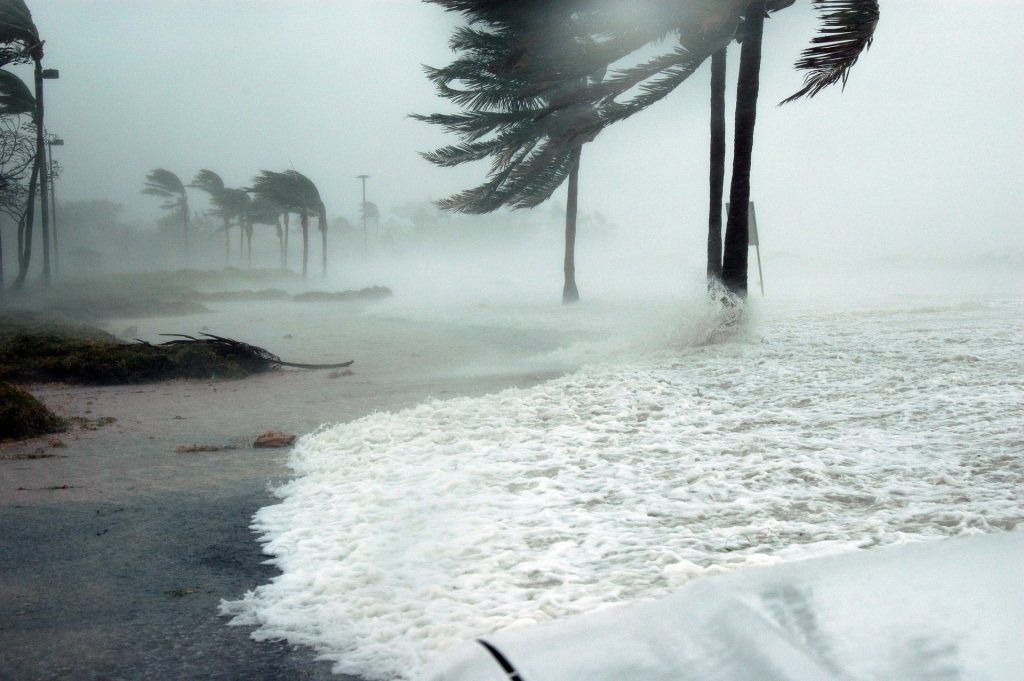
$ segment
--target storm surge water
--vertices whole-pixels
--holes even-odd
[[[676,331],[629,348],[615,346],[604,359],[532,388],[426,403],[398,413],[379,413],[302,437],[289,460],[297,478],[276,490],[281,502],[258,511],[253,525],[281,576],[223,607],[236,624],[257,625],[254,637],[312,645],[340,671],[374,679],[412,679],[449,646],[499,629],[545,621],[668,593],[697,576],[833,553],[963,534],[1012,530],[1024,517],[1021,411],[1023,393],[1020,301],[979,298],[972,302],[900,303],[839,311],[762,309],[753,325],[729,336],[706,314],[678,320]]]

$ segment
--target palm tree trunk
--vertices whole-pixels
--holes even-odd
[[[288,269],[288,233],[291,229],[291,214],[287,212],[285,214],[285,258],[284,256],[285,269]]]
[[[245,228],[247,245],[247,265],[250,270],[252,267],[252,249],[253,227],[252,223],[247,223]]]
[[[181,207],[183,218],[183,235],[185,262],[186,269],[190,264],[189,224],[189,210],[188,208],[187,199],[182,197]]]
[[[304,279],[307,277],[308,267],[308,234],[309,218],[305,211],[303,211],[300,216],[301,220],[302,240],[303,244],[302,267],[302,275]]]
[[[745,15],[743,41],[741,53],[737,91],[733,168],[730,193],[730,206],[725,237],[723,267],[723,282],[730,292],[745,299],[747,292],[748,257],[749,244],[748,219],[750,192],[750,176],[759,85],[759,76],[764,19],[766,10],[766,0],[754,0],[748,5]]]
[[[30,179],[26,210],[20,222],[18,232],[19,241],[18,256],[19,271],[13,284],[15,290],[21,289],[24,285],[31,260],[32,248],[32,236],[34,217],[34,207],[40,172],[39,157],[37,156]]]
[[[574,148],[572,155],[572,166],[568,180],[568,193],[566,211],[564,264],[564,283],[562,301],[564,305],[577,302],[580,298],[575,279],[575,246],[578,208],[578,182],[581,152],[582,146]]]
[[[40,165],[41,182],[40,187],[40,211],[42,227],[43,261],[42,279],[43,285],[49,287],[51,280],[50,244],[48,186],[49,182],[46,171],[46,150],[44,136],[45,127],[44,122],[43,78],[41,58],[37,57],[35,61],[36,131],[36,151],[37,161]]]
[[[726,145],[725,91],[726,85],[727,47],[723,47],[712,55],[711,71],[710,172],[709,217],[709,226],[707,246],[707,278],[710,291],[721,282],[722,274],[722,204],[724,188]]]
[[[322,266],[323,276],[327,277],[327,261],[328,257],[327,252],[327,232],[328,224],[326,218],[326,212],[325,207],[321,205],[319,214],[318,215],[318,227],[321,233],[322,239]]]
[[[226,267],[230,265],[230,222],[229,218],[225,217],[224,220],[225,246],[225,265]]]
[[[283,270],[285,266],[284,237],[280,216],[276,216],[276,233],[279,240],[279,267]]]
[[[283,245],[282,268],[286,270],[288,269],[288,248],[289,242],[290,220],[290,212],[284,212],[284,241]]]

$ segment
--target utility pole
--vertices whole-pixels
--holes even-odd
[[[58,278],[60,273],[59,264],[59,247],[55,184],[56,169],[53,157],[52,146],[64,146],[64,140],[56,135],[51,134],[47,137],[48,153],[51,211],[50,216],[52,220],[53,256],[54,275]]]
[[[38,55],[34,55],[35,66],[34,77],[35,81],[36,111],[35,121],[36,127],[36,145],[37,157],[36,161],[41,178],[40,187],[40,201],[43,247],[43,286],[49,286],[51,280],[50,261],[49,206],[49,184],[47,180],[47,167],[44,134],[44,104],[43,79],[59,79],[59,71],[55,69],[42,69],[42,53],[40,45]]]
[[[361,206],[364,237],[364,255],[366,255],[368,250],[367,241],[367,215],[366,192],[366,180],[371,178],[369,175],[363,174],[356,177],[362,181],[362,202]]]

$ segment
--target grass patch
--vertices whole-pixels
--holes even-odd
[[[88,326],[35,316],[27,313],[0,315],[0,380],[20,382],[59,382],[101,385],[143,383],[176,378],[241,378],[274,368],[254,357],[211,344],[152,345],[123,342],[111,335]]]
[[[9,439],[22,439],[64,431],[66,427],[65,421],[51,412],[46,406],[25,390],[5,382],[0,382],[0,440]]]

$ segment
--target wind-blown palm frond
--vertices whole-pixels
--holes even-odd
[[[23,0],[0,0],[0,66],[12,63],[21,63],[29,60],[42,58],[42,44],[30,11]]]
[[[789,103],[804,97],[813,97],[824,89],[838,82],[845,86],[851,69],[864,51],[870,47],[879,20],[880,12],[877,0],[814,0],[815,7],[821,13],[819,34],[812,40],[812,45],[804,51],[796,64],[798,70],[807,71],[803,88],[785,100],[781,104]]]
[[[152,171],[147,175],[143,194],[157,196],[167,200],[162,206],[166,209],[180,207],[186,192],[184,185],[176,174],[163,168],[159,168]]]
[[[217,194],[224,191],[225,187],[224,183],[220,176],[214,172],[206,169],[202,169],[196,175],[190,185],[190,186],[201,190],[211,195]]]
[[[30,90],[19,77],[5,70],[0,69],[0,115],[34,114],[36,107],[35,99]]]

